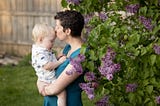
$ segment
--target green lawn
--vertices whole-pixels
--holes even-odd
[[[39,96],[36,86],[36,78],[37,78],[33,69],[30,65],[23,65],[21,66],[0,66],[0,106],[42,106],[43,104],[43,98],[40,94]],[[88,100],[88,99],[84,93],[83,94],[83,102],[84,106],[94,106],[92,102]]]

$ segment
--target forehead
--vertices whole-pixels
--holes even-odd
[[[51,40],[55,39],[56,37],[57,36],[49,35],[51,36],[47,36],[46,39]]]
[[[60,20],[56,20],[55,22],[57,23],[55,24],[60,26],[61,24]]]

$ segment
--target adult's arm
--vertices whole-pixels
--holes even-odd
[[[45,87],[44,92],[45,90],[45,95],[56,95],[60,93],[62,91],[72,82],[80,76],[81,75],[74,71],[73,72],[71,75],[66,74],[66,71],[73,70],[73,66],[70,64],[68,64],[68,65],[60,75],[55,81],[55,82]]]

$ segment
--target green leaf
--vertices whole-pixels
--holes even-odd
[[[150,101],[150,98],[145,98],[144,104],[145,104]]]
[[[154,102],[151,101],[144,106],[155,106]]]
[[[138,95],[136,97],[138,105],[140,103],[142,103],[142,97]]]
[[[94,71],[95,69],[93,61],[89,61],[86,66],[89,70],[90,68],[90,71]]]
[[[141,90],[139,90],[137,91],[140,96],[144,96],[144,92]]]
[[[134,103],[136,98],[135,99],[135,94],[131,93],[129,93],[128,98],[129,98],[129,102],[132,103]]]
[[[155,35],[160,29],[160,25],[159,25],[153,29],[153,35]]]
[[[135,33],[134,33],[128,37],[129,41],[127,42],[126,47],[128,47],[128,48],[132,46],[133,45],[137,44],[138,43],[140,39],[140,35]]]
[[[121,103],[121,106],[131,106],[131,104],[127,103]]]
[[[143,72],[144,77],[142,78],[147,79],[147,81],[149,80],[147,78],[150,76],[150,73],[148,69],[144,70],[144,74]]]
[[[160,62],[160,56],[157,56],[156,61],[157,66],[159,66]]]
[[[147,86],[149,83],[148,79],[143,81],[143,86]]]
[[[86,52],[87,46],[86,44],[83,44],[81,48],[81,51],[79,51],[83,54],[87,53]]]
[[[155,56],[154,54],[150,56],[150,65],[153,66],[156,60],[156,54]]]
[[[91,50],[89,51],[90,57],[91,60],[96,60],[98,56],[96,56],[95,51]]]
[[[146,90],[150,95],[153,91],[153,87],[154,86],[150,85],[146,87]]]
[[[145,6],[143,7],[141,7],[139,11],[143,13],[144,14],[146,14],[147,10],[147,7]]]
[[[150,79],[151,84],[157,84],[155,77],[154,77]]]
[[[61,3],[62,7],[66,8],[68,4],[66,0],[62,0]]]
[[[145,55],[147,53],[147,49],[144,47],[142,47],[141,50],[141,56]]]

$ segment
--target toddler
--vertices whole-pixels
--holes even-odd
[[[32,46],[32,65],[35,70],[37,76],[39,81],[42,81],[46,83],[46,85],[51,84],[49,83],[54,83],[55,79],[56,81],[55,70],[53,70],[66,60],[66,56],[62,56],[57,60],[55,55],[52,51],[53,44],[56,38],[55,32],[53,28],[50,26],[46,24],[36,24],[33,29],[32,32],[34,43]],[[57,95],[58,99],[58,106],[66,106],[66,92],[64,91]],[[43,91],[44,86],[42,87],[38,86],[38,89],[40,93]]]

